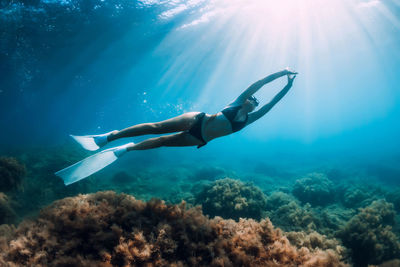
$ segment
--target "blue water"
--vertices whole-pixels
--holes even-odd
[[[1,155],[20,157],[23,162],[39,148],[46,154],[46,149],[59,149],[59,154],[68,153],[68,160],[60,158],[56,165],[49,164],[43,177],[55,180],[54,172],[86,156],[67,135],[98,134],[140,123],[160,121],[191,111],[203,111],[210,114],[218,112],[255,81],[288,66],[299,73],[291,90],[267,115],[243,130],[232,135],[216,139],[200,149],[194,147],[172,148],[133,152],[91,179],[112,176],[123,169],[133,175],[138,171],[170,172],[158,186],[154,178],[154,188],[148,187],[144,198],[169,196],[162,192],[166,184],[177,185],[170,180],[173,175],[184,177],[180,170],[198,165],[221,167],[234,178],[252,181],[267,193],[277,190],[288,192],[295,179],[314,171],[335,171],[338,180],[348,177],[369,181],[385,188],[397,189],[400,184],[400,2],[396,0],[325,0],[239,1],[216,0],[168,1],[156,0],[126,1],[33,0],[0,3],[0,147]],[[261,105],[266,103],[287,84],[284,77],[263,87],[256,95]],[[65,194],[108,189],[137,192],[123,186],[116,188],[108,184],[88,189],[92,184],[84,184]],[[258,166],[271,177],[292,178],[286,181],[267,180],[269,184],[253,173]],[[36,205],[44,205],[61,196],[57,192]],[[128,141],[138,142],[150,136],[142,136]],[[71,156],[69,149],[76,151],[76,157]],[[63,190],[59,183],[56,190]]]
[[[2,67],[4,74],[1,79],[1,144],[38,144],[57,143],[69,133],[81,134],[102,132],[144,122],[161,120],[189,111],[218,112],[254,81],[288,66],[300,72],[291,91],[268,115],[235,136],[213,141],[204,149],[214,153],[232,147],[247,147],[280,150],[318,150],[333,153],[354,153],[362,155],[395,154],[399,147],[399,108],[398,77],[400,37],[399,33],[398,3],[390,1],[338,1],[329,5],[316,0],[302,6],[301,1],[276,3],[252,1],[246,4],[239,1],[228,5],[218,2],[199,1],[170,3],[157,1],[109,3],[92,1],[94,11],[78,11],[79,2],[41,2],[34,7],[11,4],[2,9],[2,19],[13,27],[3,26]],[[263,104],[285,85],[285,79],[264,86],[256,95]],[[88,17],[79,19],[75,24],[64,24],[75,15]],[[68,8],[76,9],[76,14],[65,14]],[[23,14],[30,14],[35,25]],[[49,17],[54,21],[46,21],[46,11]]]

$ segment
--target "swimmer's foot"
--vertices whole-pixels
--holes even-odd
[[[74,140],[80,144],[83,148],[87,150],[94,151],[104,146],[109,142],[108,139],[109,135],[118,131],[116,130],[100,135],[94,135],[78,136],[70,135]]]

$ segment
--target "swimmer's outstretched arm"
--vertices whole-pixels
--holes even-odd
[[[287,69],[284,70],[280,71],[270,75],[256,82],[251,85],[229,105],[235,104],[233,105],[239,105],[243,104],[246,100],[247,99],[255,93],[266,84],[271,82],[278,78],[279,78],[285,75],[292,74],[298,74]]]
[[[288,83],[271,101],[263,106],[258,110],[249,114],[248,116],[248,120],[247,125],[257,120],[263,116],[271,110],[273,106],[281,100],[291,88],[296,75],[288,75]]]

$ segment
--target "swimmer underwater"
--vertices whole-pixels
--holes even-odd
[[[83,148],[93,151],[98,149],[104,146],[110,142],[122,138],[139,136],[149,134],[160,134],[175,133],[168,135],[164,135],[154,138],[150,138],[138,143],[130,143],[120,146],[104,150],[84,159],[77,163],[55,173],[57,176],[61,177],[66,185],[71,184],[85,178],[107,166],[123,155],[127,152],[135,150],[146,150],[165,146],[166,147],[196,146],[199,148],[205,145],[210,141],[216,138],[228,135],[238,131],[262,117],[271,110],[273,106],[283,98],[292,86],[297,73],[286,69],[270,75],[256,82],[249,87],[221,111],[212,115],[202,112],[188,112],[170,119],[158,122],[138,124],[121,130],[117,130],[107,133],[99,135],[75,136],[71,135]],[[254,112],[259,103],[253,95],[266,84],[284,76],[287,76],[287,84],[271,101]]]

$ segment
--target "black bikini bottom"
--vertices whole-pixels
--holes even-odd
[[[198,145],[197,148],[199,148],[207,144],[202,135],[202,124],[205,114],[203,111],[195,116],[196,121],[193,125],[187,132],[196,138],[203,142],[203,144]]]

